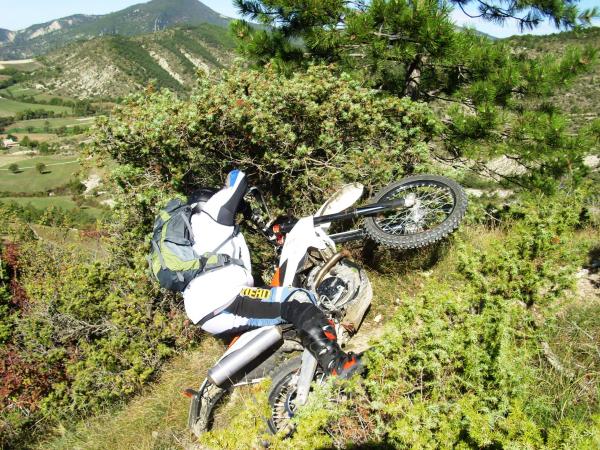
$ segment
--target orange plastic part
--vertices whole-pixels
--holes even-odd
[[[281,286],[280,273],[280,268],[277,268],[275,272],[271,281],[271,286],[273,287],[277,287]]]

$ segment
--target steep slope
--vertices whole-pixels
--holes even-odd
[[[547,103],[557,106],[560,110],[566,112],[570,116],[575,130],[587,125],[593,120],[600,117],[600,64],[596,63],[590,71],[578,77],[566,86],[555,93],[548,99]],[[564,54],[568,46],[589,46],[600,50],[600,27],[591,27],[583,30],[565,32],[542,36],[529,35],[509,38],[507,42],[511,45],[529,51],[538,56]]]
[[[204,24],[194,27],[190,26],[173,28],[159,32],[135,37],[117,36],[107,36],[73,44],[47,55],[43,60],[47,67],[46,76],[37,82],[45,87],[49,92],[82,98],[97,97],[121,97],[143,87],[151,80],[155,80],[158,86],[178,91],[186,91],[194,85],[197,70],[209,72],[222,68],[231,61],[234,43],[226,29],[215,25]]]
[[[13,41],[15,37],[15,32],[5,29],[1,29],[0,27],[0,46],[1,46],[7,43],[13,42]]]
[[[75,15],[36,25],[20,31],[0,30],[0,59],[17,59],[40,55],[61,47],[76,40],[85,40],[100,36],[120,34],[120,35],[133,36],[161,30],[179,24],[198,24],[207,23],[215,25],[226,26],[229,19],[215,12],[197,0],[153,0],[147,3],[141,3],[119,11],[105,15]]]

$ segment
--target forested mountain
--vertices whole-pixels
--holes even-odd
[[[215,25],[204,24],[197,26],[184,26],[135,37],[119,36],[104,36],[81,43],[72,44],[51,53],[42,59],[48,69],[47,73],[38,82],[50,92],[83,98],[100,96],[114,98],[128,94],[154,80],[159,87],[166,87],[176,91],[188,90],[194,85],[197,70],[208,72],[225,67],[233,57],[233,39],[229,37],[226,29]]]
[[[229,22],[228,18],[215,12],[197,0],[153,0],[147,3],[141,3],[119,11],[105,15],[75,15],[32,26],[20,31],[0,30],[0,59],[14,59],[27,58],[43,54],[77,40],[87,40],[95,37],[115,34],[131,36],[157,31],[179,24],[189,24],[193,25],[205,23],[224,26]]]

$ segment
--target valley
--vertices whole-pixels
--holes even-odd
[[[35,211],[38,216],[50,206],[71,216],[80,208],[83,212],[75,221],[81,226],[92,227],[95,219],[108,211],[109,200],[94,192],[77,193],[76,185],[95,172],[80,161],[96,116],[108,113],[127,96],[144,89],[151,84],[157,89],[167,88],[187,97],[196,84],[197,76],[217,77],[219,71],[230,65],[233,60],[234,41],[224,26],[228,22],[195,0],[181,3],[181,13],[169,2],[156,1],[100,18],[61,19],[43,27],[17,34],[11,42],[36,47],[41,39],[55,44],[43,44],[45,54],[31,58],[0,61],[0,145],[0,193],[0,203],[13,205],[17,208]],[[148,26],[149,13],[168,16],[156,30]],[[39,51],[28,50],[21,53],[8,51],[6,42],[0,46],[0,54],[24,57]],[[69,27],[77,28],[77,43],[70,43]],[[104,33],[107,27],[122,30],[117,33]],[[46,168],[43,173],[35,169],[41,162]],[[19,168],[15,173],[8,169],[13,163]],[[84,29],[88,32],[88,39],[82,39]]]

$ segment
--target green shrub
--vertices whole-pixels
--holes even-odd
[[[0,374],[10,395],[5,399],[0,417],[0,445],[32,443],[46,427],[60,420],[71,420],[84,414],[98,413],[108,406],[125,400],[153,377],[159,367],[176,349],[190,346],[196,337],[194,327],[187,326],[173,297],[161,297],[146,275],[144,257],[136,258],[127,266],[109,261],[95,261],[76,247],[60,246],[21,237],[18,255],[20,271],[19,280],[27,307],[18,318],[6,323],[7,329],[1,333],[10,333],[11,343],[0,354],[6,358]],[[0,302],[0,315],[5,313]]]
[[[18,173],[20,170],[18,165],[19,164],[13,163],[9,165],[8,168],[9,171],[14,174]]]
[[[461,243],[454,259],[443,261],[449,269],[443,277],[428,278],[422,293],[403,301],[386,334],[368,354],[369,373],[362,387],[354,385],[343,395],[325,395],[322,401],[302,413],[303,430],[289,448],[301,448],[304,441],[321,439],[319,446],[367,445],[400,448],[593,448],[598,442],[597,376],[593,372],[598,363],[594,348],[577,350],[581,356],[572,364],[587,364],[578,373],[588,379],[561,383],[579,389],[585,386],[588,397],[570,406],[560,399],[566,394],[547,386],[557,379],[553,368],[543,356],[543,340],[547,338],[547,328],[554,320],[560,299],[564,302],[572,286],[574,269],[582,263],[583,248],[573,244],[573,233],[582,210],[581,195],[570,193],[555,197],[537,197],[513,206],[515,220],[498,233],[498,237],[482,244]],[[594,318],[578,324],[597,334]],[[585,339],[584,333],[571,326],[571,332]]]
[[[184,191],[203,184],[219,185],[228,170],[239,168],[248,172],[251,182],[264,188],[279,208],[305,211],[322,201],[325,196],[342,183],[357,181],[364,183],[369,190],[416,170],[428,159],[427,142],[436,128],[436,123],[426,106],[406,99],[384,97],[346,76],[337,78],[328,67],[311,67],[308,72],[285,79],[270,71],[262,73],[238,70],[225,74],[223,81],[216,83],[204,78],[190,100],[184,101],[168,92],[133,97],[109,119],[101,119],[96,137],[96,152],[106,155],[131,168],[124,181],[125,170],[120,172],[119,183],[129,189],[149,177],[170,189]]]

